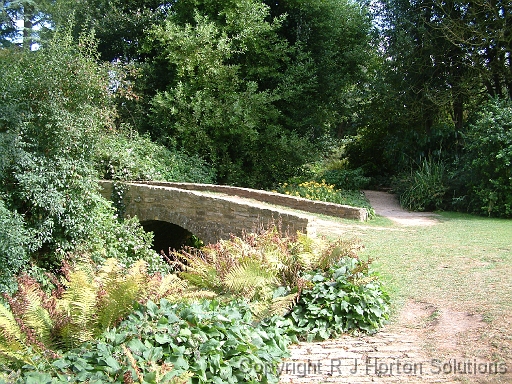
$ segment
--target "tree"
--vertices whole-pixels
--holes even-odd
[[[119,100],[119,122],[132,122],[140,132],[150,132],[153,138],[171,145],[175,144],[192,153],[200,154],[219,167],[218,173],[222,182],[237,182],[246,185],[262,182],[267,185],[296,173],[303,163],[314,156],[325,135],[332,131],[336,133],[351,120],[356,110],[358,87],[364,83],[369,49],[367,32],[370,27],[370,20],[364,7],[348,1],[334,0],[318,2],[296,1],[274,3],[257,0],[193,0],[162,2],[152,0],[120,1],[87,0],[77,5],[73,2],[61,0],[59,15],[69,14],[72,8],[79,27],[94,28],[98,40],[101,58],[116,63],[120,74],[125,67],[130,70],[125,78],[129,97]],[[191,73],[179,73],[179,66],[186,61],[186,52],[162,33],[170,24],[164,24],[165,19],[185,30],[188,36],[172,34],[191,50],[195,31],[186,26],[210,25],[217,29],[207,37],[214,40],[205,46],[204,54],[221,53],[215,64],[224,71],[220,78],[194,79]],[[200,135],[193,133],[194,119],[192,107],[188,109],[186,99],[202,88],[216,107],[225,114]],[[187,114],[188,134],[181,130],[168,112],[172,110],[178,84],[182,84],[181,96],[187,94],[180,105],[182,118]],[[235,99],[246,110],[246,116],[236,121],[238,114],[230,112]],[[230,46],[224,51],[214,44],[222,40]],[[288,159],[278,159],[280,153],[287,153]],[[216,87],[219,97],[209,91]],[[257,168],[261,175],[250,176]],[[183,56],[171,52],[170,45]],[[235,76],[232,85],[227,78]],[[153,114],[148,118],[149,105]],[[152,29],[160,33],[147,34]],[[230,122],[224,122],[231,113]]]
[[[485,88],[490,97],[512,98],[512,5],[509,1],[495,0],[477,0],[475,1],[452,1],[446,2],[436,1],[442,20],[441,30],[448,41],[460,49],[464,56],[470,59],[466,63],[475,69],[478,76],[476,78]]]
[[[436,0],[385,0],[378,3],[376,20],[380,20],[380,42],[378,46],[382,54],[381,69],[373,81],[374,93],[371,97],[369,117],[363,128],[359,130],[360,136],[349,151],[354,163],[361,164],[373,157],[372,165],[368,164],[374,173],[385,172],[399,172],[412,163],[418,163],[430,154],[456,156],[460,151],[460,139],[466,117],[473,107],[482,100],[481,85],[471,57],[462,47],[455,44],[448,38],[444,29],[448,18],[458,19],[462,11],[453,2],[445,1],[442,9]]]
[[[342,128],[350,123],[359,108],[358,88],[362,89],[367,81],[368,70],[372,60],[371,33],[371,19],[367,8],[363,3],[343,0],[314,1],[300,0],[272,1],[264,1],[270,8],[272,17],[286,15],[279,32],[295,50],[284,76],[285,80],[282,89],[285,96],[278,104],[286,120],[285,124],[296,127],[303,133],[309,131],[318,136],[324,134],[326,129],[342,135]]]
[[[51,0],[16,0],[12,1],[2,1],[0,4],[0,47],[8,47],[14,45],[22,47],[25,49],[30,50],[34,48],[35,44],[40,42],[41,33],[47,28],[47,24],[50,20],[47,12],[50,6],[54,2]]]
[[[250,186],[270,186],[293,175],[315,149],[308,142],[308,138],[300,138],[293,130],[279,123],[280,112],[274,103],[282,97],[279,91],[282,73],[292,51],[287,42],[278,36],[276,32],[280,25],[281,19],[269,20],[268,8],[257,0],[225,1],[180,2],[164,25],[153,30],[154,44],[166,59],[174,76],[166,91],[158,94],[153,100],[151,120],[153,128],[153,135],[190,153],[200,154],[214,165],[220,182]]]

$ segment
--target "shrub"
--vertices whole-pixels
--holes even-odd
[[[417,169],[411,169],[410,173],[402,175],[395,179],[394,183],[394,187],[399,196],[400,204],[405,208],[414,211],[429,211],[443,208],[446,204],[448,185],[448,176],[446,167],[442,161],[429,158],[423,160]]]
[[[327,184],[325,180],[320,181],[322,182],[310,181],[297,184],[293,184],[283,183],[277,190],[277,192],[308,199],[328,202],[365,208],[367,211],[370,218],[375,217],[375,212],[363,192],[354,190],[342,190],[336,189],[334,185]]]
[[[63,271],[65,278],[61,283],[55,279],[56,288],[49,294],[45,293],[39,283],[25,274],[18,277],[19,290],[12,296],[5,295],[9,308],[0,304],[0,362],[12,368],[18,368],[23,364],[34,365],[36,361],[46,358],[54,358],[63,350],[68,350],[97,337],[105,330],[114,326],[131,312],[137,302],[145,303],[148,299],[157,300],[165,296],[174,295],[181,297],[186,289],[186,284],[174,275],[151,275],[147,273],[145,263],[141,260],[127,270],[114,259],[110,259],[98,270],[94,264],[87,260],[72,268],[66,264]]]
[[[114,113],[111,93],[109,89],[110,75],[107,68],[98,64],[94,52],[94,39],[84,35],[76,45],[68,34],[59,32],[48,45],[35,52],[12,50],[1,51],[0,64],[4,70],[0,72],[0,112],[0,194],[2,201],[1,220],[10,226],[12,232],[5,232],[0,259],[0,270],[10,274],[33,266],[55,272],[59,270],[62,259],[69,254],[88,253],[98,262],[114,256],[129,266],[142,257],[147,261],[151,270],[163,270],[165,266],[159,256],[149,250],[150,238],[135,221],[119,222],[114,216],[114,211],[100,195],[92,162],[101,138],[113,128]]]
[[[328,243],[322,239],[312,239],[298,232],[296,236],[285,236],[274,226],[257,234],[247,234],[194,251],[183,251],[174,255],[187,284],[174,275],[147,275],[144,262],[137,263],[128,271],[116,261],[110,259],[98,271],[89,263],[65,270],[66,280],[49,295],[43,292],[40,285],[26,276],[20,279],[20,291],[9,302],[12,311],[0,305],[0,361],[8,371],[21,369],[20,374],[12,373],[10,381],[23,382],[30,379],[36,382],[169,382],[192,375],[192,383],[278,382],[277,364],[286,354],[287,345],[305,334],[311,339],[332,337],[342,332],[360,330],[370,332],[383,324],[388,315],[388,298],[374,275],[369,272],[369,262],[357,259],[358,241],[339,241]],[[190,301],[209,296],[216,301]],[[160,300],[159,306],[151,302],[164,297],[174,301]]]
[[[465,139],[465,153],[462,160],[462,171],[465,176],[468,196],[467,197],[468,209],[473,212],[495,216],[512,217],[512,102],[495,99],[482,106],[481,110],[477,113],[469,127]]]
[[[177,266],[181,269],[180,276],[198,289],[209,291],[212,296],[227,299],[242,298],[250,302],[253,311],[260,319],[277,313],[281,314],[287,311],[293,304],[302,286],[303,281],[300,274],[311,261],[313,254],[312,241],[306,236],[299,234],[295,237],[281,236],[277,227],[274,226],[257,234],[245,234],[241,237],[232,236],[231,240],[222,240],[215,244],[211,244],[199,250],[185,250],[174,254]]]
[[[362,168],[352,169],[348,169],[343,168],[339,169],[327,169],[315,179],[319,182],[323,180],[328,184],[334,185],[336,189],[347,190],[361,190],[367,188],[370,182],[370,178],[365,176],[364,176]]]
[[[172,151],[151,141],[148,135],[140,136],[137,132],[125,129],[113,131],[105,135],[101,139],[94,157],[95,166],[101,178],[111,180],[148,180],[194,182],[199,183],[213,183],[215,178],[212,168],[197,156],[190,156],[178,151]]]
[[[113,113],[108,87],[108,71],[96,63],[95,58],[89,55],[90,38],[83,38],[78,45],[73,44],[70,37],[57,33],[57,37],[46,47],[34,52],[14,50],[4,51],[0,56],[0,66],[4,69],[0,74],[0,92],[3,96],[0,100],[1,119],[0,126],[0,189],[3,194],[5,207],[16,216],[17,212],[31,236],[30,247],[25,248],[36,262],[48,268],[57,268],[61,257],[79,242],[87,238],[94,221],[91,214],[97,201],[96,186],[90,164],[90,156],[101,131],[110,124]]]
[[[383,290],[375,275],[369,273],[369,261],[363,261],[355,257],[344,257],[326,270],[319,270],[307,275],[307,279],[313,284],[308,288],[303,290],[299,301],[288,317],[294,321],[295,331],[298,335],[306,335],[307,342],[317,339],[327,339],[346,332],[361,330],[368,332],[374,332],[385,323],[389,315],[389,297]]]
[[[164,273],[169,272],[169,267],[166,261],[158,254],[154,250],[150,249],[153,237],[153,233],[146,233],[137,218],[124,219],[120,221],[115,209],[108,202],[99,197],[100,199],[91,214],[94,220],[94,225],[91,225],[89,236],[87,240],[77,244],[73,254],[79,254],[84,253],[90,256],[93,261],[99,265],[103,264],[109,258],[116,258],[120,264],[127,268],[141,259],[145,261],[149,272],[154,273],[159,272]]]
[[[183,251],[173,254],[181,271],[179,275],[205,294],[209,292],[210,297],[226,300],[243,298],[248,301],[254,314],[259,320],[275,315],[284,315],[292,308],[304,287],[309,284],[304,277],[304,274],[318,268],[328,268],[338,260],[345,256],[354,255],[359,243],[352,241],[340,241],[329,243],[322,239],[312,239],[300,233],[295,236],[285,236],[279,233],[278,227],[274,226],[257,234],[246,234],[240,238],[234,236],[229,240],[222,240],[215,244],[206,246],[199,251]]]
[[[0,199],[0,292],[8,292],[13,293],[16,287],[15,275],[19,273],[28,262],[29,258],[27,251],[31,236],[25,228],[22,217],[15,212],[11,212],[5,208],[3,200]]]

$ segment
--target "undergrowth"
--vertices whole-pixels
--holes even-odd
[[[231,240],[222,240],[215,244],[211,244],[199,250],[191,249],[174,253],[175,266],[180,270],[179,276],[198,289],[215,297],[227,300],[241,297],[248,300],[256,317],[260,319],[275,315],[283,315],[289,312],[296,303],[303,289],[312,286],[311,282],[307,279],[306,274],[316,270],[324,270],[345,257],[358,257],[356,252],[360,245],[356,240],[331,242],[320,239],[313,239],[299,232],[293,236],[283,236],[275,226],[256,234],[246,234],[241,237],[232,236]]]
[[[323,339],[354,331],[373,332],[385,322],[388,316],[388,297],[370,270],[370,261],[359,258],[357,254],[361,247],[356,240],[328,242],[323,239],[313,239],[301,233],[292,236],[284,235],[274,226],[257,234],[247,234],[209,245],[199,250],[186,250],[173,254],[175,274],[148,274],[143,260],[126,270],[118,261],[110,259],[101,267],[89,262],[65,266],[62,281],[55,281],[56,288],[50,293],[45,293],[38,283],[24,274],[18,280],[19,290],[14,296],[6,296],[9,305],[0,306],[0,367],[10,382],[43,382],[182,383],[278,383],[278,363],[286,356],[288,344],[304,338],[308,340]]]
[[[311,288],[303,291],[297,304],[289,315],[296,327],[295,332],[299,335],[306,335],[304,338],[308,341],[319,339],[325,340],[347,332],[361,331],[372,333],[378,330],[388,320],[389,304],[389,297],[378,281],[377,277],[369,271],[369,262],[349,257],[339,260],[327,270],[311,272],[306,278],[312,283]]]
[[[98,270],[92,262],[83,262],[73,268],[66,263],[63,268],[64,276],[61,281],[54,280],[56,287],[51,293],[45,292],[39,283],[24,273],[18,277],[19,290],[13,296],[3,294],[8,306],[0,304],[0,365],[6,365],[16,370],[26,364],[33,365],[38,361],[57,357],[62,352],[78,346],[82,343],[95,339],[105,330],[114,326],[132,311],[136,303],[150,300],[158,300],[162,297],[172,295],[181,295],[186,287],[186,283],[172,274],[163,276],[159,274],[149,275],[146,270],[146,263],[141,260],[128,269],[123,268],[116,260],[110,259]]]
[[[278,187],[277,192],[293,196],[301,197],[307,199],[327,202],[364,208],[367,210],[369,218],[375,218],[375,213],[364,193],[359,190],[353,190],[337,189],[335,185],[331,184],[327,184],[325,180],[320,181],[322,182],[309,181],[296,184],[294,183],[290,184],[286,183],[282,184]]]

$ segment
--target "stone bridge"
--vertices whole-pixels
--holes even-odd
[[[315,217],[309,213],[322,214],[363,221],[367,219],[367,211],[364,209],[330,203],[314,201],[282,194],[244,188],[216,185],[163,182],[127,182],[122,184],[121,202],[125,210],[125,216],[137,217],[146,230],[155,232],[155,243],[160,232],[170,232],[169,228],[161,230],[162,222],[175,226],[173,232],[182,231],[181,238],[191,234],[196,236],[206,244],[216,242],[220,239],[228,239],[231,234],[240,235],[245,231],[251,232],[274,223],[279,223],[282,230],[291,233],[302,231],[311,236],[316,236]],[[109,181],[101,181],[102,195],[112,201],[113,183]]]

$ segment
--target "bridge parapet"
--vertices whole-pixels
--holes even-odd
[[[273,222],[279,222],[282,229],[291,232],[301,231],[311,236],[316,236],[316,229],[314,219],[310,216],[272,207],[267,207],[255,202],[234,199],[230,196],[212,195],[204,192],[212,189],[196,190],[190,190],[166,183],[152,183],[132,182],[124,184],[123,203],[125,207],[125,214],[132,217],[137,216],[140,222],[155,221],[163,221],[178,225],[194,234],[206,243],[214,243],[221,239],[227,239],[232,234],[240,236],[244,231],[255,231],[263,226],[267,226]],[[101,181],[102,194],[106,199],[111,199],[113,187],[113,183],[109,181]]]
[[[336,217],[361,221],[368,221],[368,214],[367,210],[363,208],[320,201],[315,201],[299,197],[254,189],[220,185],[189,183],[165,182],[140,182],[141,184],[165,186],[170,187],[193,191],[205,191],[222,193],[227,195],[236,196],[254,199],[263,202],[282,206],[307,212],[327,215]]]

